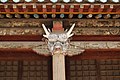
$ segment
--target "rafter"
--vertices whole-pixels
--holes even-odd
[[[80,4],[53,4],[55,5],[49,4],[43,4],[45,5],[39,4],[30,4],[24,3],[26,4],[5,4],[7,5],[0,4],[0,11],[1,11],[0,13],[2,14],[6,14],[8,13],[13,14],[17,13],[22,14],[35,14],[33,13],[41,14],[45,13],[46,14],[53,14],[51,13],[58,14],[120,14],[120,5],[114,4],[93,4],[95,5],[91,4],[93,5],[83,4],[78,5]],[[88,10],[86,13],[86,8],[86,6]],[[13,10],[13,11],[10,10],[14,9]],[[5,12],[4,10],[5,8]],[[85,13],[84,11],[85,9]],[[94,11],[95,9],[95,13]]]

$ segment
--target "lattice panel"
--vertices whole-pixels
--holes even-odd
[[[7,61],[9,60],[5,61],[4,59],[4,61],[0,61],[0,80],[50,80],[53,78],[51,77],[52,73],[51,70],[52,72],[51,65],[51,60],[45,59],[46,60],[41,60],[25,61]]]
[[[48,80],[48,61],[23,61],[23,74],[22,79],[25,80]]]
[[[116,59],[115,61],[115,59],[111,59],[110,61],[110,59],[106,60],[90,60],[92,59],[88,60],[74,60],[70,59],[68,60],[67,61],[66,70],[67,80],[120,80],[120,59]]]
[[[69,73],[70,77],[69,79],[72,80],[84,80],[82,79],[87,80],[96,80],[97,76],[96,78],[97,74],[96,69],[97,69],[95,63],[95,61],[93,60],[70,60],[70,69],[69,67],[70,71],[70,75]]]
[[[100,70],[101,80],[120,80],[120,60],[115,60],[117,59],[113,60],[101,60],[100,63]]]
[[[0,80],[17,80],[18,78],[18,61],[0,61]]]

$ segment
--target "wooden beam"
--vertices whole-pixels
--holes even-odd
[[[69,13],[70,12],[74,12],[74,5],[70,5]]]
[[[60,12],[62,12],[63,14],[65,6],[63,5],[61,5]]]
[[[110,5],[107,11],[107,12],[111,12],[113,10],[114,6],[112,5]]]
[[[120,36],[118,35],[74,35],[72,38],[73,41],[120,41]]]
[[[38,10],[37,5],[33,4],[33,12],[38,12]]]
[[[84,52],[79,55],[77,55],[72,57],[68,57],[66,58],[70,58],[74,60],[87,59],[120,59],[120,55],[119,52],[120,54],[120,49],[86,49]]]
[[[14,12],[19,12],[17,7],[18,6],[14,4],[13,7]]]
[[[116,12],[120,12],[120,6],[117,6],[116,11]]]
[[[50,57],[46,56],[40,55],[34,52],[33,50],[29,49],[23,49],[25,48],[19,49],[15,49],[11,48],[13,49],[8,48],[6,49],[0,48],[0,60],[35,60],[48,59],[51,57],[49,56]]]
[[[120,11],[118,9],[117,12],[100,12],[102,11],[94,12],[80,12],[84,9],[79,9],[79,12],[54,12],[54,14],[120,14]],[[53,12],[45,12],[46,10],[44,7],[43,12],[26,12],[26,8],[22,9],[25,11],[23,12],[17,12],[19,14],[36,14],[34,13],[39,14],[53,14]],[[16,14],[16,12],[4,12],[0,12],[0,14]]]
[[[80,5],[79,12],[83,12],[84,6],[85,5]]]
[[[44,13],[48,11],[47,10],[46,5],[42,5],[42,10]]]
[[[98,12],[102,12],[104,8],[104,5],[100,5],[100,8],[99,6]]]
[[[9,5],[4,5],[5,10],[6,14],[8,12],[10,12],[10,10],[8,6]]]
[[[7,35],[3,36],[5,35],[0,35],[0,41],[41,41],[43,37],[41,36],[43,35]]]
[[[70,39],[73,41],[120,41],[120,35],[75,35]],[[41,35],[0,35],[0,41],[42,41],[43,40],[43,36]]]
[[[120,13],[119,10],[120,5],[116,4],[93,4],[95,5],[91,4],[92,5],[86,4],[80,4],[74,3],[76,4],[71,3],[67,4],[62,3],[62,5],[61,3],[57,4],[54,5],[49,3],[47,4],[41,3],[43,4],[39,4],[27,3],[23,4],[19,3],[21,4],[17,3],[19,4],[5,4],[7,5],[2,4],[6,10],[5,12],[0,12],[0,13],[5,14],[3,13],[7,14],[6,13],[14,14],[16,13],[15,9],[14,11],[9,11],[11,10],[10,7],[7,7],[12,5],[21,6],[22,6],[22,10],[24,11],[18,13],[21,14],[35,14],[33,13],[37,12],[37,14],[44,14],[42,13],[47,14],[53,14],[51,13],[55,12],[55,14],[63,14],[61,13],[66,14],[93,14],[91,13],[96,14],[102,14],[100,13],[107,14],[115,14],[113,13],[118,14]],[[56,10],[54,7],[52,11],[50,5],[51,6],[58,6],[56,5],[61,5],[61,9],[61,10],[56,12],[57,7]],[[74,7],[69,8],[67,7],[66,9],[66,6],[77,6],[76,5],[81,7],[77,7],[78,11],[76,12],[74,12]],[[85,6],[90,6],[89,10],[87,11],[89,12],[82,12],[85,10]],[[41,10],[43,10],[39,12],[39,11],[36,10],[41,8],[35,7],[37,6],[43,6]],[[98,10],[97,12],[93,12],[94,6],[99,6],[94,9],[98,9]],[[114,9],[115,9],[117,8],[118,10],[111,12],[113,8]],[[51,10],[51,11],[47,11],[47,10]],[[33,8],[33,12],[32,10]],[[33,7],[30,7],[31,6]],[[68,10],[69,9],[71,10]],[[67,10],[69,11],[66,11]]]
[[[52,11],[53,13],[56,12],[56,5],[52,5]]]
[[[25,4],[23,4],[22,7],[24,13],[27,12],[27,8]]]
[[[34,52],[30,49],[4,49],[0,48],[0,60],[39,60],[43,59],[52,58],[51,56],[45,56],[39,55]],[[120,59],[120,55],[119,52],[120,54],[120,49],[86,49],[84,52],[79,55],[77,55],[70,58],[74,59]],[[67,55],[66,57],[68,57]]]
[[[91,12],[94,10],[94,5],[90,5],[90,7],[88,11]]]

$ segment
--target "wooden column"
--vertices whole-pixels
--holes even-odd
[[[65,56],[62,54],[55,54],[52,56],[53,60],[53,80],[65,80]]]

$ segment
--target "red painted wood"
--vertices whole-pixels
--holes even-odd
[[[1,49],[0,47],[0,60],[35,60],[46,59],[50,57],[51,56],[46,56],[37,54],[37,53],[30,49]]]
[[[92,9],[90,4],[88,11],[91,12],[93,12],[94,8],[93,7]]]
[[[41,41],[43,37],[41,36],[43,35],[7,35],[3,36],[5,35],[0,35],[0,41]]]
[[[75,41],[120,41],[120,36],[118,35],[76,35],[72,37],[72,40]]]
[[[57,6],[59,6],[59,7],[54,8],[56,9],[52,9],[52,5],[50,4],[49,4],[45,7],[47,8],[42,8],[42,5],[37,5],[36,10],[34,10],[32,5],[27,5],[26,8],[22,9],[24,8],[20,5],[17,5],[18,10],[17,13],[18,11],[21,12],[27,12],[25,11],[32,12],[36,12],[37,8],[38,10],[38,12],[53,12],[51,11],[55,12],[53,11],[58,12],[62,12],[60,11],[65,12],[71,12],[69,11],[76,12],[94,12],[92,13],[97,12],[104,12],[102,13],[107,12],[111,12],[109,13],[114,12],[119,12],[120,5],[114,5],[113,9],[110,9],[109,5],[105,5],[104,8],[101,8],[100,5],[94,5],[94,8],[90,8],[89,6],[91,5],[84,5],[84,8],[80,8],[79,4],[75,5],[75,6],[71,11],[70,6],[69,4],[65,4],[65,7],[61,9],[60,7],[59,3]],[[1,4],[0,8],[0,12],[1,11],[6,13],[7,12],[16,12],[16,9],[15,11],[12,6],[14,5],[9,4],[8,8],[5,9],[3,4],[2,6]],[[4,9],[6,10],[3,10]]]
[[[73,41],[120,41],[120,36],[118,35],[75,35],[70,39]],[[42,39],[45,38],[41,35],[0,35],[0,41],[42,41]]]
[[[36,53],[30,49],[1,49],[0,47],[0,60],[33,60],[46,59],[46,57],[50,58],[49,57],[51,56],[47,56],[40,55]],[[74,56],[71,57],[71,58],[76,60],[77,58],[77,60],[80,59],[120,59],[120,49],[87,49],[82,53],[78,55]],[[66,57],[68,57],[67,55]]]
[[[52,31],[64,31],[64,30],[63,26],[62,21],[55,21],[54,20],[53,25]]]
[[[70,57],[75,60],[84,59],[120,59],[120,49],[87,49],[82,53],[78,55],[74,56]],[[67,55],[67,57],[68,57],[68,56]]]

